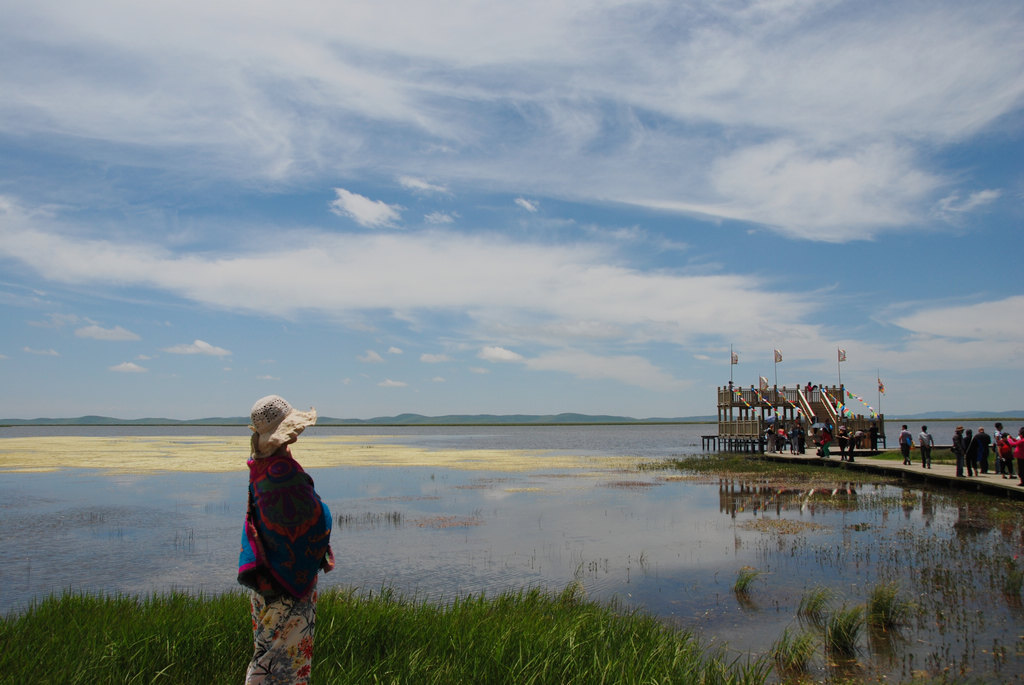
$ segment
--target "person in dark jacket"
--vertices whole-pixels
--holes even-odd
[[[957,426],[954,433],[953,439],[952,450],[955,456],[956,462],[956,477],[964,477],[964,464],[965,448],[963,430],[963,426]]]

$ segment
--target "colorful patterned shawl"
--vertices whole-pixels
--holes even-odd
[[[258,459],[250,459],[249,505],[241,540],[238,581],[242,584],[270,596],[284,592],[296,598],[304,597],[313,589],[319,569],[330,571],[335,563],[329,543],[331,528],[331,514],[314,489],[313,480],[292,457],[286,445],[270,456]]]

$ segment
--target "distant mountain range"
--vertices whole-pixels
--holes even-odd
[[[495,415],[489,414],[428,416],[410,413],[395,416],[366,419],[347,419],[320,416],[316,425],[352,426],[367,425],[390,426],[415,425],[559,425],[626,424],[705,423],[717,423],[717,415],[678,417],[655,417],[639,419],[621,416],[566,413],[551,415],[533,415],[527,414]],[[218,417],[184,420],[160,418],[123,419],[101,416],[82,416],[70,418],[0,419],[0,425],[10,426],[31,425],[148,425],[153,426],[176,425],[248,425],[248,417]],[[932,412],[885,417],[889,421],[911,420],[1024,419],[1024,410],[1001,412],[970,411],[966,412]]]
[[[554,415],[529,415],[525,414],[495,415],[490,414],[429,416],[409,413],[395,416],[366,419],[345,419],[320,416],[316,425],[539,425],[612,424],[689,423],[716,422],[716,415],[670,418],[650,418],[640,419],[619,416],[566,413]],[[216,417],[187,420],[159,418],[124,419],[100,416],[84,416],[71,418],[0,419],[0,425],[216,425],[248,425],[248,417]]]

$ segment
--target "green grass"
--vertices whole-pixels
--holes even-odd
[[[805,631],[792,635],[787,627],[773,646],[771,654],[777,670],[781,674],[787,676],[796,676],[807,673],[812,659],[818,648],[818,642],[813,634]]]
[[[889,630],[905,623],[912,607],[909,602],[899,597],[899,588],[897,583],[885,583],[874,586],[867,600],[867,623],[874,628]]]
[[[734,592],[739,595],[744,595],[748,594],[753,584],[764,572],[753,567],[743,566],[737,573],[737,578],[734,584]]]
[[[830,615],[826,624],[824,637],[826,650],[833,655],[843,657],[854,657],[859,650],[859,638],[865,624],[864,609],[860,605],[849,608],[845,606]]]
[[[829,605],[834,597],[834,593],[830,588],[819,585],[807,590],[801,598],[798,608],[798,616],[808,620],[816,624],[821,624],[828,611]]]
[[[317,683],[710,683],[764,683],[772,669],[769,659],[727,657],[724,651],[708,652],[692,635],[672,629],[650,616],[586,601],[574,584],[563,593],[551,595],[537,590],[510,592],[492,598],[469,596],[444,605],[402,599],[387,591],[362,598],[346,592],[323,592],[318,607],[313,679]],[[247,595],[235,593],[214,597],[193,597],[181,593],[144,598],[65,595],[39,601],[22,614],[0,619],[0,683],[59,683],[63,685],[111,683],[241,683],[253,647]]]

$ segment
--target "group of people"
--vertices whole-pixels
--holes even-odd
[[[956,477],[963,477],[989,473],[990,450],[994,459],[994,472],[1005,480],[1014,478],[1014,461],[1017,461],[1017,476],[1020,480],[1019,485],[1024,487],[1024,427],[1020,428],[1016,437],[1004,430],[1003,424],[996,421],[994,434],[989,435],[982,426],[975,433],[959,425],[955,428],[952,450],[956,458]],[[920,451],[922,468],[930,469],[932,465],[931,454],[935,441],[924,424],[916,439],[916,443]],[[905,465],[912,465],[910,454],[915,442],[915,438],[904,424],[899,435],[899,444]]]
[[[970,429],[964,430],[963,426],[957,426],[954,433],[952,450],[956,456],[956,475],[963,478],[966,467],[968,477],[988,473],[990,447],[995,453],[995,473],[1005,478],[1014,478],[1013,461],[1017,461],[1018,486],[1024,486],[1024,427],[1020,428],[1016,437],[1004,430],[1002,423],[996,422],[994,435],[990,436],[981,427],[975,435]]]
[[[841,460],[853,462],[855,449],[875,449],[877,444],[877,429],[873,426],[870,435],[862,430],[850,431],[845,425],[841,425],[833,437],[831,424],[817,428],[812,440],[817,447],[816,456],[830,459],[833,442],[838,446]],[[788,432],[784,426],[771,426],[765,429],[765,448],[767,452],[784,453],[788,445],[790,454],[805,454],[807,435],[801,423],[798,421],[793,423]]]

